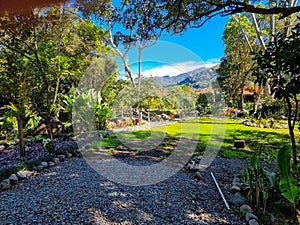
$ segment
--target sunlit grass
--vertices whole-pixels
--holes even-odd
[[[99,142],[95,143],[91,146],[93,148],[118,146],[122,145],[121,141],[117,139],[120,135],[124,138],[132,140],[146,140],[150,138],[154,140],[159,140],[162,136],[169,137],[177,137],[198,140],[197,148],[194,154],[201,154],[210,148],[218,148],[226,157],[235,158],[244,158],[254,152],[261,154],[269,154],[275,156],[277,151],[284,145],[290,145],[288,129],[277,129],[265,128],[249,127],[242,124],[242,121],[238,120],[210,119],[212,118],[201,118],[199,119],[192,119],[185,121],[170,124],[166,126],[162,126],[144,130],[138,130],[131,132],[122,132],[122,134],[113,134]],[[246,149],[236,149],[234,146],[234,140],[246,140]],[[295,130],[295,134],[299,141],[299,131]],[[164,146],[165,149],[169,149],[174,148],[171,146]]]

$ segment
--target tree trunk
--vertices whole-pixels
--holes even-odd
[[[289,98],[287,96],[286,100],[288,108],[288,123],[290,138],[292,145],[292,152],[293,162],[295,166],[296,166],[298,162],[297,159],[297,151],[295,138],[294,131],[294,127],[292,123],[292,105]]]
[[[49,85],[47,88],[47,106],[46,121],[45,121],[47,128],[48,133],[50,140],[50,148],[48,149],[47,150],[51,152],[54,151],[54,146],[53,131],[52,123],[51,108],[51,91]]]
[[[272,14],[270,16],[270,25],[269,38],[269,42],[273,42],[274,41],[275,27],[275,16],[276,15]],[[273,8],[273,2],[270,0],[269,1],[269,8]]]
[[[140,45],[138,47],[138,94],[137,105],[136,110],[139,116],[139,110],[140,112],[139,108],[141,100],[140,101],[141,87],[141,67],[142,53],[143,47],[141,43],[140,41]]]
[[[253,52],[253,49],[251,45],[248,37],[239,21],[236,17],[237,16],[232,15],[232,18],[235,20],[239,27],[245,39],[247,44],[250,51]]]
[[[25,149],[24,132],[24,121],[23,117],[19,112],[17,116],[18,128],[18,133],[19,141],[20,153],[21,157],[24,157],[25,155]]]

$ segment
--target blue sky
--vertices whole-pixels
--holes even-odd
[[[161,37],[160,40],[163,40],[173,42],[189,49],[195,53],[201,58],[205,61],[208,61],[212,59],[216,59],[222,57],[224,54],[224,49],[225,47],[222,40],[222,37],[225,26],[228,21],[228,17],[216,17],[204,24],[204,26],[187,30],[183,35],[176,35],[171,36],[171,35],[165,37]]]
[[[199,68],[204,66],[209,67],[216,65],[224,54],[224,49],[225,47],[222,40],[222,35],[226,24],[228,20],[228,17],[217,17],[207,22],[204,26],[187,30],[181,35],[170,35],[161,37],[155,45],[143,50],[142,55],[142,75],[147,77],[152,76],[164,76],[166,75],[173,76]],[[133,48],[130,52],[128,57],[133,74],[137,74],[137,49]],[[119,71],[123,71],[122,66],[121,66]]]

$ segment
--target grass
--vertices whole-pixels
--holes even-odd
[[[195,153],[196,154],[201,155],[206,149],[219,148],[221,153],[230,158],[245,158],[254,152],[261,155],[267,155],[274,158],[278,150],[285,145],[290,145],[289,137],[287,129],[272,129],[266,128],[248,127],[242,124],[242,121],[234,120],[213,119],[205,118],[201,118],[199,119],[193,119],[171,124],[165,127],[157,127],[149,129],[123,133],[117,135],[113,134],[99,142],[94,143],[91,147],[94,148],[102,147],[111,148],[109,147],[123,146],[119,138],[134,141],[144,141],[161,142],[162,137],[176,137],[194,139],[199,139]],[[237,149],[233,146],[234,140],[239,140],[246,140],[246,149]],[[172,150],[173,146],[164,146],[165,149]],[[296,137],[299,137],[300,132],[295,130]]]

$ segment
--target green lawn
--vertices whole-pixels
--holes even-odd
[[[193,119],[171,124],[166,127],[159,127],[143,130],[110,135],[101,142],[94,143],[91,147],[96,148],[102,146],[112,148],[110,147],[122,145],[123,140],[151,142],[161,142],[162,137],[168,137],[191,138],[199,140],[195,153],[196,154],[202,154],[206,150],[212,148],[218,148],[220,144],[220,152],[229,157],[244,158],[253,152],[260,154],[265,157],[275,157],[277,150],[279,150],[282,145],[289,145],[288,129],[273,129],[252,127],[248,127],[242,124],[242,121],[232,120],[210,119],[201,118],[199,119]],[[237,149],[233,146],[234,140],[239,139],[246,140],[246,149]],[[295,131],[299,144],[299,132]]]

